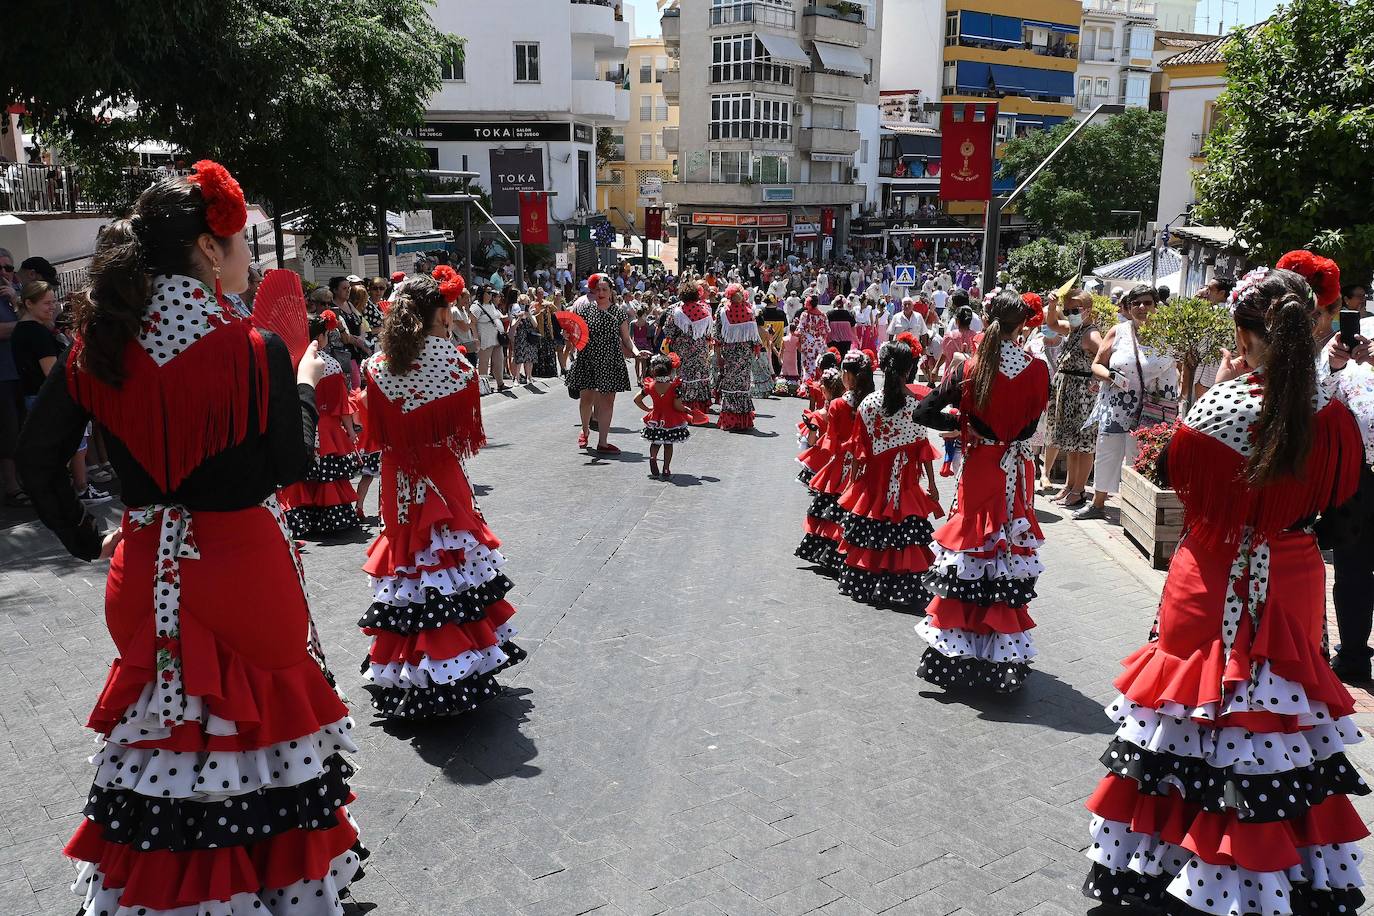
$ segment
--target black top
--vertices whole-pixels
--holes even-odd
[[[259,435],[256,397],[250,398],[249,433],[243,441],[205,459],[171,493],[164,493],[130,454],[114,430],[104,430],[108,457],[122,483],[122,501],[131,508],[160,503],[181,505],[193,511],[234,511],[259,504],[281,486],[300,481],[312,461],[317,419],[313,387],[295,384],[295,373],[285,343],[264,331],[269,373],[267,429]],[[64,372],[55,370],[47,380],[20,436],[16,464],[23,483],[42,522],[53,530],[72,554],[88,561],[99,556],[102,535],[95,520],[86,514],[67,477],[67,463],[80,441],[91,415],[71,397]],[[250,364],[250,386],[257,374]]]
[[[916,422],[926,427],[940,431],[959,431],[960,418],[943,412],[946,407],[958,407],[962,399],[964,375],[964,365],[960,365],[948,378],[921,401],[913,414]],[[978,435],[988,440],[997,441],[998,437],[975,413],[963,416]],[[1034,434],[1039,422],[1038,415],[1015,438],[1016,442],[1028,439]]]
[[[39,321],[19,321],[12,332],[10,343],[20,384],[21,396],[28,397],[38,394],[47,375],[39,361],[44,358],[58,357],[64,349],[63,341],[50,329]]]
[[[761,322],[770,323],[786,323],[787,319],[786,314],[784,310],[775,305],[767,305],[759,311],[758,317]]]

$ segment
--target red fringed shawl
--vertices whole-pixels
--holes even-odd
[[[372,451],[385,450],[392,454],[403,468],[415,470],[421,467],[425,451],[432,446],[445,446],[457,456],[465,458],[475,454],[486,442],[481,418],[480,391],[475,372],[460,359],[457,349],[446,339],[430,337],[417,362],[405,374],[393,374],[381,354],[369,361],[366,374],[366,412],[364,449]]]

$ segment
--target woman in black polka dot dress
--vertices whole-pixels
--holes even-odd
[[[578,394],[582,429],[578,439],[578,448],[586,448],[589,442],[591,421],[595,416],[598,426],[598,441],[595,452],[612,455],[621,451],[608,441],[616,394],[630,391],[630,381],[625,359],[648,357],[636,348],[631,337],[628,317],[625,311],[613,303],[614,294],[610,279],[601,274],[593,274],[588,280],[588,296],[571,309],[587,323],[589,334],[588,341],[565,376],[565,382],[569,390]]]
[[[1276,914],[1355,914],[1362,906],[1359,841],[1369,833],[1348,797],[1370,792],[1345,752],[1346,744],[1361,740],[1350,695],[1332,671],[1321,648],[1325,603],[1324,565],[1309,523],[1317,514],[1354,494],[1363,455],[1360,434],[1350,411],[1317,387],[1312,322],[1316,302],[1303,278],[1289,271],[1259,269],[1242,279],[1231,295],[1239,349],[1172,439],[1160,464],[1185,505],[1185,534],[1169,567],[1153,639],[1125,660],[1108,713],[1119,727],[1101,760],[1110,771],[1086,803],[1092,816],[1086,896],[1143,913]]]
[[[166,178],[139,196],[130,220],[116,220],[101,233],[91,272],[91,306],[78,317],[78,341],[61,369],[52,373],[24,430],[19,456],[24,482],[43,520],[78,558],[111,560],[105,612],[116,655],[88,725],[103,736],[84,816],[64,852],[78,863],[77,891],[83,914],[263,914],[338,914],[363,855],[348,809],[352,720],[309,647],[310,621],[299,563],[273,491],[278,482],[298,479],[310,465],[315,426],[314,389],[325,369],[312,345],[295,370],[283,340],[253,328],[219,295],[246,289],[249,256],[242,232],[247,216],[237,185],[220,166],[201,161],[194,176]],[[65,467],[71,448],[91,418],[101,425],[129,507],[117,531],[105,536],[76,500]]]
[[[450,302],[462,294],[463,281],[451,268],[439,267],[434,276],[408,279],[397,288],[380,334],[380,350],[365,366],[365,429],[371,445],[382,450],[381,513],[384,529],[370,547],[364,568],[370,578],[374,600],[358,624],[374,640],[363,666],[374,708],[383,716],[413,719],[462,714],[499,695],[495,673],[520,661],[526,654],[511,641],[516,632],[510,622],[515,610],[504,598],[513,584],[501,571],[504,564],[498,541],[477,507],[462,462],[484,444],[477,375],[449,339]]]
[[[330,309],[312,318],[309,327],[325,365],[325,374],[316,388],[316,404],[319,415],[315,448],[315,458],[303,481],[282,488],[279,495],[294,537],[299,538],[326,538],[358,527],[360,522],[354,505],[360,499],[351,481],[362,469],[353,424],[353,410],[350,404],[347,378],[339,363],[323,351],[328,332],[336,327],[338,320]]]

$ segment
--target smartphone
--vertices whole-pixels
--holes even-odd
[[[1356,310],[1342,309],[1339,314],[1339,331],[1342,343],[1347,349],[1352,350],[1357,346],[1360,333],[1360,312]]]

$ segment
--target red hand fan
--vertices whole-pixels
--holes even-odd
[[[294,365],[299,363],[309,344],[307,312],[301,279],[295,272],[285,269],[273,269],[265,273],[254,298],[252,320],[256,327],[272,332],[281,338],[287,347]]]
[[[576,350],[581,351],[586,345],[589,338],[589,329],[584,319],[578,314],[567,311],[557,311],[554,316],[559,323],[566,339],[573,344]]]

